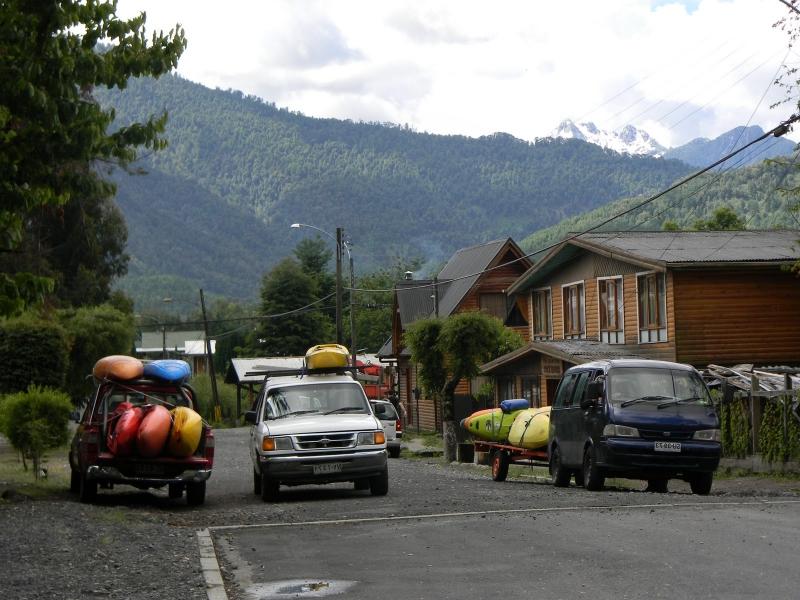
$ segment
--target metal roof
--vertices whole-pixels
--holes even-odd
[[[510,240],[506,238],[458,250],[451,258],[439,274],[439,281],[447,281],[440,287],[439,302],[439,316],[447,316],[452,314],[483,272],[497,255],[500,250]]]
[[[613,252],[618,251],[631,256],[668,265],[679,265],[689,263],[710,263],[773,262],[794,261],[800,259],[800,230],[772,230],[768,231],[747,230],[743,231],[703,231],[611,232],[583,234],[575,240]]]
[[[395,284],[395,295],[397,299],[399,313],[403,328],[417,320],[428,317],[434,313],[434,291],[432,280],[403,280]]]
[[[481,366],[480,371],[484,374],[488,374],[497,369],[508,365],[532,353],[539,353],[568,362],[575,364],[582,364],[590,361],[629,358],[643,358],[629,350],[626,346],[614,345],[592,340],[555,340],[533,342]]]
[[[800,230],[747,230],[743,231],[633,231],[589,233],[568,239],[553,249],[518,279],[509,289],[508,293],[516,293],[533,286],[583,251],[589,251],[648,268],[661,270],[686,267],[781,264],[792,262],[800,259]]]
[[[304,367],[305,359],[302,357],[280,357],[258,358],[232,358],[225,379],[225,383],[260,383],[264,379],[263,375],[255,375],[247,376],[246,372],[257,371],[272,370],[297,369]]]

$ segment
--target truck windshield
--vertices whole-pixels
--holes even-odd
[[[269,391],[265,403],[265,416],[268,420],[302,414],[323,413],[369,413],[366,397],[360,384],[354,383],[325,383],[297,386],[275,388]]]
[[[611,369],[607,376],[608,399],[613,405],[624,407],[636,404],[650,404],[661,409],[666,406],[681,404],[692,404],[711,405],[711,399],[701,378],[694,371],[677,370],[661,368],[626,367]]]

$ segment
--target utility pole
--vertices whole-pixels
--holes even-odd
[[[337,226],[336,231],[336,340],[338,344],[342,344],[343,338],[342,315],[342,228]]]
[[[354,310],[355,306],[354,299],[354,293],[355,283],[353,265],[353,257],[350,249],[348,248],[349,265],[350,275],[350,291],[349,295],[350,313],[350,334],[351,340],[352,366],[356,368],[357,350],[355,328],[355,319]]]
[[[203,290],[200,288],[200,297],[203,320],[205,337],[206,352],[211,382],[215,419],[217,422],[221,421],[221,410],[218,393],[211,345],[211,341],[209,335],[208,323],[204,298]]]

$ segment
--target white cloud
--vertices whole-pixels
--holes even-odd
[[[335,1],[285,0],[212,2],[208,0],[119,0],[120,15],[147,10],[149,26],[166,29],[180,21],[190,42],[177,70],[186,77],[212,87],[233,88],[312,116],[405,123],[420,131],[477,136],[503,131],[524,139],[546,136],[563,118],[594,120],[602,128],[619,128],[630,122],[650,132],[661,144],[676,145],[697,137],[713,137],[749,120],[768,129],[788,116],[791,106],[769,110],[779,92],[768,87],[787,49],[786,35],[770,26],[787,10],[780,3],[763,0],[710,0],[679,2],[660,0],[614,0],[550,3],[504,0],[490,3],[476,0],[343,0]]]

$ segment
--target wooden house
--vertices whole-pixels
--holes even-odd
[[[498,399],[530,395],[534,405],[549,405],[564,368],[599,358],[640,357],[682,362],[694,365],[754,363],[762,365],[800,365],[800,279],[786,267],[800,259],[800,231],[769,231],[613,232],[584,234],[559,244],[510,286],[507,293],[527,296],[530,310],[529,345],[484,365],[483,372],[496,378]]]
[[[394,359],[397,364],[399,404],[409,427],[422,430],[441,430],[441,407],[424,395],[417,381],[418,366],[412,363],[409,352],[403,341],[403,334],[406,328],[418,319],[433,317],[443,317],[460,312],[481,310],[497,317],[526,337],[529,330],[527,296],[517,297],[507,293],[507,288],[529,269],[532,263],[514,241],[509,238],[461,249],[453,255],[436,278],[423,280],[408,278],[395,284],[394,297],[391,352],[382,352],[381,359]],[[470,382],[464,380],[456,391],[456,417],[461,411],[468,415],[472,407],[458,404],[467,400],[471,393]]]

